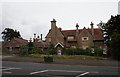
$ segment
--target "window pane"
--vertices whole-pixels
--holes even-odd
[[[68,36],[68,40],[73,40],[74,38],[74,36]]]

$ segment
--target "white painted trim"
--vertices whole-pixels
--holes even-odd
[[[60,44],[64,49],[64,47],[61,43],[57,43],[55,46],[56,48],[58,44],[59,45]]]

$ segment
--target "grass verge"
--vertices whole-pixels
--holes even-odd
[[[82,55],[48,55],[51,56],[53,56],[54,59],[70,59],[83,60],[105,60],[101,57],[90,56]],[[47,55],[35,54],[31,54],[27,55],[22,55],[19,57],[25,57],[38,58],[44,58],[44,56],[49,56]]]

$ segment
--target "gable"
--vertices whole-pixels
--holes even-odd
[[[58,27],[57,29],[56,27],[57,31],[56,29],[57,33],[57,36],[60,37],[64,37],[64,36]]]
[[[83,28],[78,36],[79,37],[80,36],[85,37],[92,36],[90,32],[85,28]]]

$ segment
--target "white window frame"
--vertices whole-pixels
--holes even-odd
[[[82,41],[87,41],[89,40],[88,37],[83,37],[82,36]],[[86,40],[84,39],[86,38]]]
[[[67,40],[74,40],[74,36],[69,36],[68,35]]]

